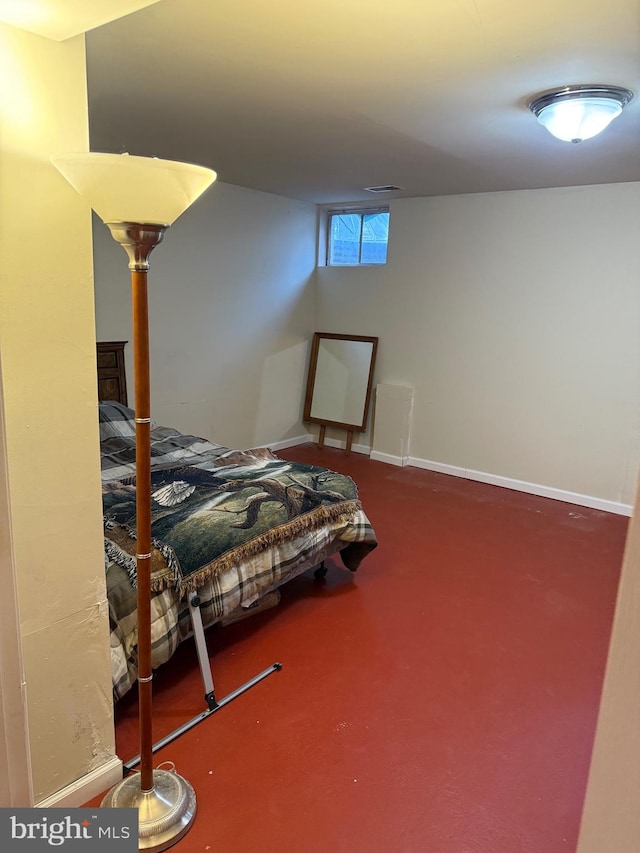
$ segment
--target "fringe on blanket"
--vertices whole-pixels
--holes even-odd
[[[238,566],[243,562],[269,548],[291,540],[304,532],[317,529],[327,522],[342,521],[346,523],[350,521],[355,513],[363,509],[359,500],[347,500],[336,504],[321,506],[312,511],[271,529],[249,541],[219,556],[204,566],[185,577],[181,576],[178,586],[180,594],[195,592],[205,581],[219,573]]]
[[[172,548],[156,539],[152,539],[152,546],[161,556],[161,560],[152,556],[152,568],[150,586],[153,591],[160,591],[171,586],[180,589],[181,572],[180,565]],[[104,545],[106,558],[125,569],[133,588],[137,588],[137,561],[136,556],[130,553],[112,539],[104,537]],[[106,530],[123,530],[132,542],[136,541],[136,531],[123,526],[110,519],[104,519],[104,526]]]
[[[163,571],[161,565],[158,572],[151,571],[151,590],[159,591],[173,585],[181,596],[196,591],[205,581],[219,573],[239,566],[245,561],[270,548],[291,540],[308,531],[315,530],[328,522],[342,521],[347,524],[362,507],[359,500],[347,500],[336,504],[324,505],[269,530],[219,556],[185,577],[181,569],[178,558],[170,546],[157,540],[152,540],[153,546],[162,556],[168,571]],[[105,537],[105,552],[108,558],[125,569],[133,586],[137,587],[137,563],[135,557],[112,539]],[[135,543],[136,531],[108,519],[104,519],[105,530],[122,530]]]

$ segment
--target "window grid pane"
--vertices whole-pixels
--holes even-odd
[[[372,212],[363,211],[333,212],[329,214],[327,265],[354,265],[385,264],[387,259],[387,250],[389,223],[389,212],[384,210],[376,210]]]
[[[361,222],[360,214],[346,213],[348,214],[333,214],[331,218],[329,263],[333,265],[357,265],[359,261],[359,253]]]
[[[361,262],[368,264],[382,264],[386,263],[387,253],[389,212],[378,212],[371,214],[367,214],[363,216],[363,232],[361,248]]]

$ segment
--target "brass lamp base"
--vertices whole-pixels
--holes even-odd
[[[120,808],[137,808],[139,815],[139,850],[156,851],[165,850],[180,840],[192,825],[196,810],[196,797],[192,786],[183,778],[173,771],[154,769],[153,774],[154,788],[150,791],[141,791],[140,774],[136,773],[127,776],[107,793],[101,803],[101,807]]]

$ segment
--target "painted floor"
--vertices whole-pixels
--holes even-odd
[[[380,543],[353,575],[332,557],[324,583],[307,573],[284,586],[279,606],[231,626],[209,630],[206,636],[219,699],[276,661],[282,668],[156,754],[157,763],[171,761],[197,792],[197,816],[189,832],[172,850],[244,853],[566,853],[575,852],[628,518],[413,468],[397,468],[333,449],[305,445],[278,452],[282,457],[322,465],[352,475]],[[205,709],[194,646],[190,640],[154,678],[154,741]],[[134,690],[116,706],[117,753],[125,761],[137,753],[137,698]]]

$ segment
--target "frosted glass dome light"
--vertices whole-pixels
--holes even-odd
[[[634,97],[631,91],[622,87],[608,86],[585,85],[567,87],[536,96],[529,104],[529,108],[539,121],[552,135],[561,140],[576,143],[594,137],[605,129],[611,121],[620,115],[623,109]]]

